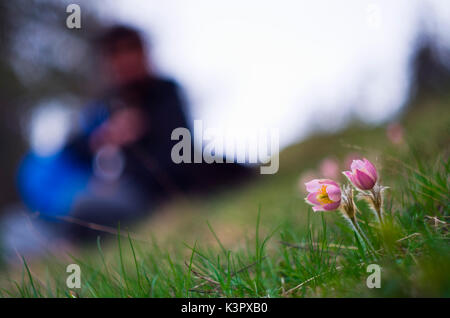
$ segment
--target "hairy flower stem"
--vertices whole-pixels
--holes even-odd
[[[342,198],[341,211],[344,217],[344,218],[348,220],[352,228],[355,232],[358,238],[364,246],[366,248],[375,256],[376,254],[375,250],[368,239],[363,232],[359,225],[357,221],[356,215],[358,211],[354,201],[354,194],[352,186],[345,185],[342,189]]]
[[[382,208],[383,202],[382,191],[382,187],[378,185],[377,185],[372,189],[370,191],[370,199],[372,207],[376,214],[381,225],[382,223],[383,225],[383,218],[382,214],[383,214]]]
[[[356,233],[360,236],[365,245],[366,245],[372,254],[376,255],[376,252],[369,240],[364,233],[360,227],[357,221],[356,217],[352,217],[354,218],[350,218],[350,220]]]

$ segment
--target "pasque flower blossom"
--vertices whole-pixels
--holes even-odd
[[[368,200],[373,210],[376,214],[381,224],[383,217],[383,193],[387,187],[381,186],[378,182],[378,174],[374,165],[367,159],[363,158],[363,160],[353,160],[351,167],[351,171],[344,171],[343,173],[358,190],[360,192],[358,196]]]
[[[378,179],[378,175],[375,166],[368,160],[364,158],[363,160],[353,160],[351,167],[351,171],[344,171],[343,173],[355,187],[361,190],[371,190],[375,185]]]
[[[306,198],[306,202],[312,205],[313,211],[330,211],[338,209],[340,205],[341,201],[341,190],[338,184],[332,180],[328,179],[315,179],[311,181],[306,183],[305,182],[306,189],[309,193]]]
[[[353,188],[348,185],[344,185],[341,191],[340,186],[335,181],[328,179],[314,179],[306,183],[305,182],[306,189],[309,193],[305,199],[307,203],[311,204],[314,211],[325,211],[340,210],[345,219],[349,221],[352,228],[360,238],[371,250],[373,253],[374,249],[362,231],[357,222],[356,213],[357,210],[353,198]]]
[[[387,187],[381,186],[378,182],[378,175],[375,166],[368,160],[364,158],[363,160],[354,160],[351,164],[351,171],[344,171],[343,173],[353,185],[353,186],[346,184],[341,187],[334,181],[330,179],[314,179],[305,183],[308,194],[304,200],[312,206],[313,211],[326,211],[339,210],[347,221],[365,247],[374,255],[377,253],[359,225],[357,218],[358,209],[354,201],[354,187],[356,188],[358,198],[362,197],[368,200],[380,223],[382,223],[383,208],[383,192]]]

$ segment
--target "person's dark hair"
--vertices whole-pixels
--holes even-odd
[[[123,25],[118,25],[108,28],[97,40],[97,44],[101,52],[108,54],[112,54],[125,47],[129,48],[144,49],[144,44],[141,35],[139,31],[131,27]]]

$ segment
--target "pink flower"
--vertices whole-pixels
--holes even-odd
[[[335,159],[330,157],[323,160],[320,164],[319,170],[322,176],[326,178],[331,178],[333,179],[338,178],[339,174],[339,162]]]
[[[351,167],[351,171],[344,171],[343,174],[352,182],[354,186],[361,190],[371,190],[375,186],[378,177],[376,169],[374,165],[369,161],[363,157],[363,160],[353,160]]]
[[[401,124],[397,123],[392,123],[387,126],[386,133],[388,138],[392,143],[397,145],[403,143],[404,137],[404,130]]]
[[[306,202],[314,206],[311,208],[315,211],[327,211],[336,210],[340,206],[341,198],[341,190],[336,182],[329,179],[315,179],[306,183],[305,182],[306,189],[309,193],[306,198]]]

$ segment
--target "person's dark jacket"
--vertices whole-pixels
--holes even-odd
[[[112,92],[103,99],[89,107],[83,118],[83,133],[72,141],[68,146],[68,150],[87,164],[91,164],[94,155],[89,148],[89,138],[93,131],[101,125],[117,107],[127,107],[127,105],[133,105],[141,108],[146,117],[147,131],[143,137],[133,144],[123,149],[126,163],[124,174],[134,180],[143,190],[151,194],[153,198],[168,195],[176,195],[180,192],[193,191],[210,191],[214,186],[227,184],[230,180],[243,178],[249,174],[249,170],[239,165],[231,164],[175,164],[171,158],[171,150],[176,141],[171,140],[172,131],[176,128],[181,127],[189,128],[183,100],[180,95],[179,88],[173,81],[149,77],[143,80]]]

